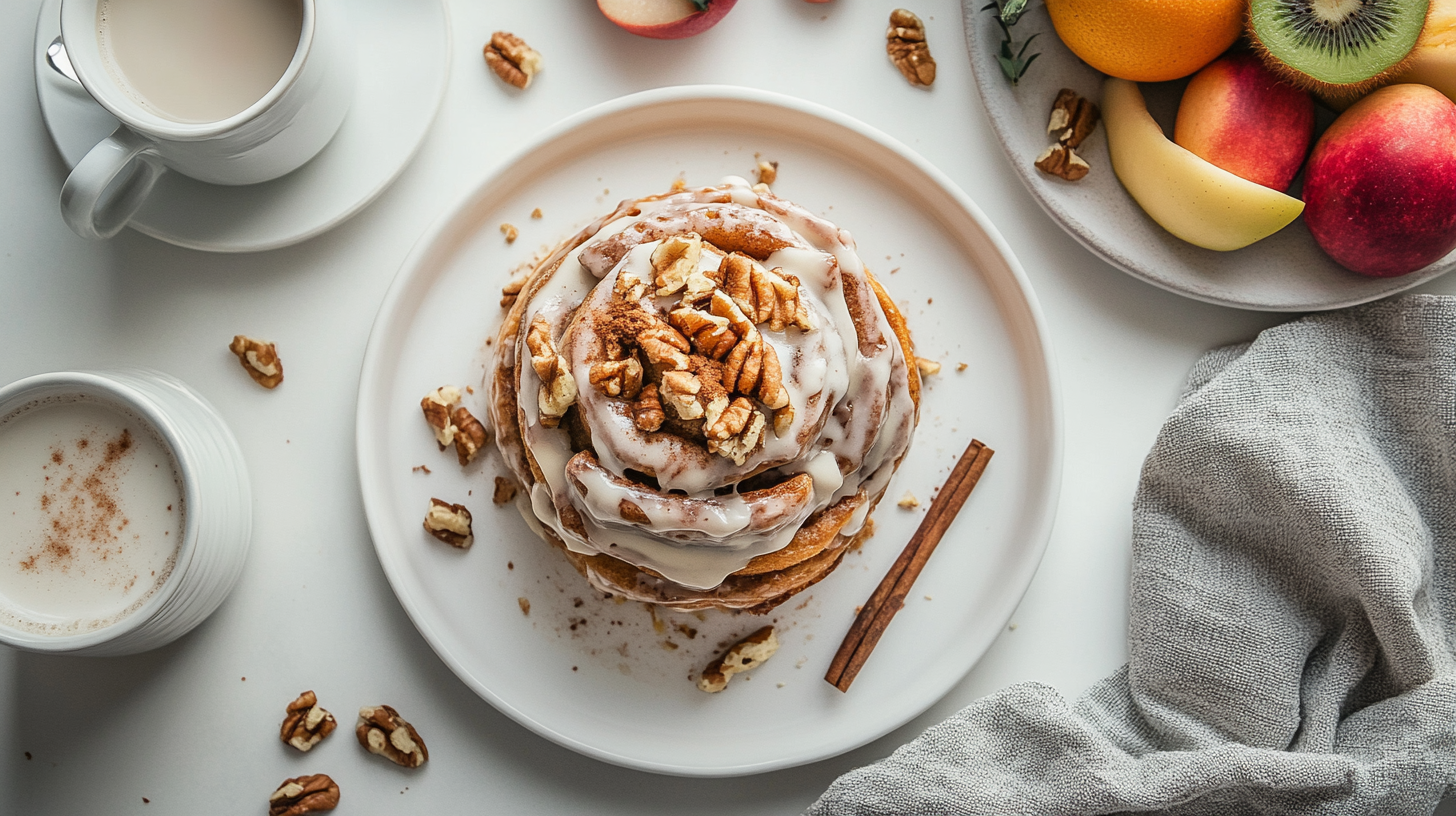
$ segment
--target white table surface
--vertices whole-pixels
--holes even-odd
[[[957,0],[916,0],[940,69],[933,91],[910,88],[885,58],[883,32],[895,0],[749,0],[704,36],[669,43],[637,38],[608,23],[587,0],[451,1],[455,60],[443,110],[414,163],[380,199],[345,225],[299,246],[260,254],[224,256],[179,249],[129,231],[109,242],[92,243],[72,235],[58,216],[57,193],[67,172],[48,139],[35,97],[30,48],[39,0],[7,0],[0,10],[0,344],[0,383],[43,371],[134,364],[160,368],[189,382],[221,409],[243,446],[253,478],[256,520],[252,554],[238,587],[215,615],[190,635],[151,654],[105,659],[49,657],[0,650],[0,813],[262,814],[266,797],[284,777],[325,770],[343,786],[342,814],[484,812],[517,814],[796,813],[841,772],[879,758],[970,701],[1010,683],[1036,679],[1072,697],[1124,662],[1131,502],[1140,465],[1192,362],[1208,348],[1243,339],[1288,317],[1208,306],[1143,284],[1091,256],[1043,215],[1007,166],[973,91]],[[1008,628],[966,679],[918,719],[866,747],[811,766],[740,779],[701,780],[655,776],[598,763],[538,738],[468,691],[433,654],[400,609],[375,559],[360,502],[353,453],[354,403],[361,357],[379,301],[413,242],[445,207],[548,125],[591,104],[643,89],[686,83],[733,83],[782,92],[829,105],[894,135],[940,167],[981,205],[1024,264],[1046,316],[1064,394],[1066,451],[1061,507],[1043,565]],[[344,729],[303,759],[276,740],[283,705],[310,686],[350,725],[353,705],[388,701],[418,725],[431,748],[431,763],[416,773],[364,755]],[[517,32],[544,55],[546,68],[527,93],[508,90],[483,66],[479,48],[496,28]],[[286,387],[267,393],[243,376],[225,345],[239,331],[277,341],[288,369]],[[1418,290],[1456,294],[1456,276]]]

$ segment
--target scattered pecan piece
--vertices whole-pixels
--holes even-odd
[[[510,223],[501,223],[500,230],[508,244],[512,243],[519,237],[519,229]]]
[[[454,443],[459,464],[464,466],[470,463],[488,441],[489,435],[481,422],[469,412],[467,408],[462,406],[454,409],[451,415],[452,424],[455,428]]]
[[[894,10],[890,16],[890,24],[887,34],[887,52],[892,61],[906,79],[914,86],[930,86],[934,82],[936,74],[936,64],[929,51],[923,22],[913,13],[903,8]]]
[[[684,288],[690,274],[698,270],[702,248],[702,239],[697,233],[692,232],[681,235],[674,235],[665,239],[653,250],[650,260],[656,274],[655,283],[657,296],[662,297],[669,296]]]
[[[749,635],[731,647],[706,667],[698,680],[698,688],[704,692],[715,693],[724,690],[733,675],[753,669],[768,659],[777,651],[779,644],[772,626],[765,626]]]
[[[921,357],[915,357],[915,364],[919,372],[923,376],[930,376],[939,374],[942,368],[942,366],[940,362]]]
[[[420,405],[426,421],[434,433],[441,451],[453,443],[458,429],[451,416],[451,409],[461,401],[462,395],[458,388],[446,385],[436,389],[422,398]]]
[[[306,814],[332,810],[337,807],[340,797],[339,786],[327,774],[314,774],[287,779],[269,798],[269,816],[302,816]]]
[[[535,74],[539,72],[543,66],[542,56],[529,46],[519,37],[509,32],[496,31],[483,49],[484,60],[496,75],[509,84],[520,89],[527,88]]]
[[[405,768],[418,768],[428,760],[428,750],[414,727],[402,718],[396,710],[386,705],[360,708],[356,733],[359,743],[371,753],[381,755]]]
[[[1069,147],[1058,144],[1048,147],[1035,162],[1035,166],[1041,171],[1068,181],[1077,181],[1086,176],[1090,170],[1090,166]]]
[[[526,281],[525,276],[512,281],[502,288],[502,297],[500,301],[500,305],[502,309],[508,309],[512,307],[523,288]]]
[[[1080,96],[1070,89],[1063,88],[1055,99],[1050,116],[1047,132],[1055,136],[1059,144],[1072,148],[1078,147],[1095,129],[1100,119],[1100,111],[1097,105]]]
[[[758,160],[757,167],[758,183],[765,185],[771,185],[776,182],[777,174],[779,163],[775,161],[770,161]]]
[[[635,399],[641,391],[643,380],[643,369],[639,361],[633,356],[626,359],[593,363],[589,370],[589,381],[604,394],[611,397],[623,397],[627,399]]]
[[[333,715],[319,705],[314,691],[308,689],[286,707],[286,714],[280,729],[280,740],[303,752],[307,752],[335,730],[337,723]]]
[[[542,383],[538,392],[538,403],[541,425],[550,428],[558,427],[561,418],[576,400],[578,391],[567,360],[556,351],[549,326],[544,317],[537,315],[530,325],[526,340],[533,368]]]
[[[283,368],[275,344],[243,335],[236,335],[229,346],[230,351],[237,356],[244,369],[255,382],[268,389],[276,388],[284,379]]]
[[[507,477],[497,476],[494,479],[494,491],[492,499],[495,504],[499,505],[508,503],[514,499],[518,491],[518,487],[514,480]]]
[[[907,491],[897,503],[898,506],[903,509],[914,509],[920,505],[919,500],[911,492]]]
[[[666,418],[660,399],[657,386],[653,383],[644,386],[638,399],[631,407],[635,426],[644,431],[653,432],[658,430]]]
[[[431,498],[431,505],[424,519],[424,528],[434,537],[460,549],[468,549],[473,542],[472,519],[470,512],[462,505],[449,503],[436,498]]]

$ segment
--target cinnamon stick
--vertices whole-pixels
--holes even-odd
[[[973,439],[945,482],[916,531],[868,601],[864,604],[829,667],[825,680],[843,692],[847,691],[896,613],[902,608],[912,586],[950,525],[979,480],[994,452],[978,440]]]

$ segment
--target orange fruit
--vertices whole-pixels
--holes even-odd
[[[1166,81],[1190,75],[1214,60],[1234,43],[1243,32],[1246,0],[1045,0],[1058,36],[1075,54],[1097,70],[1116,77],[1139,82]]]

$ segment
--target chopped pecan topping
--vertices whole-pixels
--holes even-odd
[[[1035,162],[1035,166],[1041,171],[1068,181],[1076,181],[1086,176],[1090,171],[1090,166],[1069,147],[1058,144],[1048,147]]]
[[[717,417],[705,423],[704,432],[709,442],[722,442],[742,433],[749,423],[753,410],[752,402],[743,397],[737,397]]]
[[[508,32],[496,31],[483,49],[484,60],[496,75],[509,84],[520,89],[525,89],[535,75],[543,66],[542,56],[517,36]]]
[[[383,756],[405,768],[418,768],[428,760],[428,750],[414,727],[402,718],[396,710],[386,705],[360,708],[356,734],[358,740],[369,752]]]
[[[570,370],[568,361],[556,351],[549,326],[544,317],[537,315],[530,324],[526,340],[533,368],[542,383],[538,392],[538,403],[541,425],[550,428],[558,427],[561,418],[576,400],[578,391]]]
[[[441,450],[453,443],[458,429],[451,417],[451,408],[461,401],[462,395],[458,388],[446,385],[436,389],[422,398],[420,405],[426,421],[434,433]]]
[[[253,380],[263,387],[270,389],[276,388],[283,380],[283,369],[275,344],[243,335],[236,335],[228,347],[238,358],[244,369]]]
[[[314,774],[287,779],[269,798],[269,816],[302,816],[306,814],[334,810],[340,801],[340,791],[338,785],[326,774]]]
[[[664,323],[658,323],[641,334],[638,338],[638,344],[650,363],[660,369],[683,371],[689,367],[688,353],[691,349],[689,341],[675,329]]]
[[[280,729],[280,740],[303,752],[307,752],[335,730],[337,723],[333,715],[318,704],[315,692],[308,689],[286,707],[286,714]]]
[[[518,490],[518,486],[515,481],[507,477],[497,476],[494,479],[494,491],[492,499],[495,504],[499,505],[507,503],[514,499]]]
[[[589,381],[607,396],[635,399],[641,390],[643,381],[643,369],[639,361],[634,357],[629,357],[623,360],[603,361],[592,364],[589,371]]]
[[[902,74],[914,86],[930,86],[935,81],[936,65],[930,54],[926,40],[924,24],[916,15],[905,9],[895,9],[890,16],[890,25],[886,35],[887,39],[886,49],[892,61]]]
[[[656,296],[663,297],[671,295],[686,287],[689,275],[698,270],[702,249],[702,240],[698,233],[671,236],[665,239],[653,250],[650,260],[655,273]]]
[[[779,647],[773,626],[765,626],[746,637],[731,647],[706,667],[698,680],[699,690],[714,693],[724,690],[733,675],[755,668],[771,657]]]
[[[693,350],[706,357],[717,360],[721,360],[728,355],[739,341],[738,335],[731,329],[727,318],[712,314],[690,307],[681,307],[669,313],[668,322],[690,340]]]
[[[704,408],[696,397],[703,385],[697,376],[687,371],[670,371],[663,374],[660,397],[663,403],[673,408],[679,417],[685,420],[697,419],[704,416]]]
[[[634,423],[639,429],[649,432],[654,432],[658,430],[666,419],[659,396],[657,386],[653,384],[647,384],[643,388],[637,401],[631,407]]]
[[[488,441],[489,436],[483,424],[465,407],[461,406],[454,409],[451,415],[451,420],[455,429],[454,442],[458,461],[461,466],[468,465]]]
[[[735,465],[742,465],[748,456],[757,448],[767,421],[762,412],[752,408],[745,423],[725,439],[719,440],[709,437],[707,444],[709,451],[719,454],[734,461]],[[735,409],[741,405],[746,406],[751,405],[748,401],[740,397],[724,412],[720,422],[731,415],[735,417],[733,425],[737,424]]]
[[[1046,133],[1054,135],[1058,143],[1069,148],[1077,148],[1094,131],[1100,118],[1100,111],[1097,105],[1082,97],[1072,90],[1063,88],[1055,99]]]
[[[471,513],[462,505],[449,503],[436,498],[431,498],[431,505],[424,519],[424,528],[434,537],[460,549],[468,549],[473,542]]]

